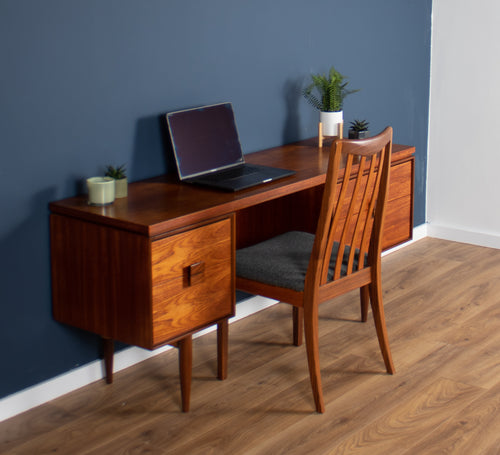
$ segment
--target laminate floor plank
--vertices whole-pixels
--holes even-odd
[[[438,427],[424,440],[407,451],[402,455],[424,454],[428,455],[441,454],[500,454],[500,384],[498,384],[482,394],[461,412],[454,415],[443,425]]]
[[[194,340],[191,412],[181,413],[177,350],[170,350],[116,374],[112,386],[99,381],[11,419],[0,423],[0,453],[26,455],[53,453],[88,455],[152,454],[315,455],[359,453],[408,455],[433,454],[499,455],[500,450],[500,258],[500,250],[427,238],[383,257],[383,293],[388,329],[396,370],[393,376],[386,374],[371,315],[367,323],[360,323],[359,292],[352,292],[320,307],[320,356],[326,412],[322,415],[315,413],[308,375],[305,348],[292,346],[291,307],[279,304],[229,325],[229,375],[226,381],[217,381],[216,334],[210,333]]]
[[[431,385],[410,394],[401,406],[372,423],[362,428],[353,435],[332,448],[329,453],[334,454],[356,454],[385,455],[392,452],[395,447],[403,448],[422,440],[422,436],[432,432],[436,427],[449,420],[450,416],[460,411],[482,393],[481,389],[445,379],[439,378]]]
[[[437,349],[430,350],[413,364],[407,367],[401,366],[396,375],[375,374],[366,368],[366,362],[346,362],[346,365],[338,364],[337,366],[329,365],[323,368],[324,390],[326,409],[323,419],[319,419],[315,425],[307,425],[300,421],[286,431],[274,436],[272,442],[265,439],[260,446],[247,453],[264,454],[300,454],[304,453],[329,454],[334,442],[355,434],[359,429],[371,424],[386,414],[396,413],[398,409],[406,404],[411,396],[419,397],[420,391],[430,388],[446,359],[458,352],[458,348],[444,346]],[[339,378],[343,378],[345,385],[341,388]]]

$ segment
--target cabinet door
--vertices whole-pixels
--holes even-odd
[[[225,219],[156,241],[152,242],[152,316],[153,346],[157,346],[169,340],[211,324],[225,317],[234,315],[234,249],[232,239],[232,219]]]

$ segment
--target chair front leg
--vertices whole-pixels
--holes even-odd
[[[370,284],[370,297],[372,310],[379,344],[383,357],[387,372],[394,375],[395,371],[388,339],[382,296],[380,278]]]
[[[307,303],[304,307],[304,327],[306,342],[306,350],[309,370],[310,378],[316,409],[317,412],[322,413],[325,411],[321,381],[319,358],[319,347],[318,324],[318,305],[313,303]]]

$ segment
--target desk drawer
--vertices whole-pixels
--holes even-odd
[[[387,249],[409,240],[412,238],[413,224],[413,187],[414,181],[413,176],[414,168],[414,160],[410,160],[391,167],[390,184],[384,224],[383,243],[383,249]]]
[[[384,224],[384,228],[382,246],[383,249],[387,249],[409,240],[412,238],[412,212],[413,208],[411,194],[400,198],[388,201],[386,209],[386,214]]]
[[[152,247],[152,313],[153,345],[157,346],[171,339],[207,325],[234,313],[233,261],[234,255],[231,238],[231,219],[226,219],[153,242]]]
[[[392,166],[390,174],[390,182],[388,196],[388,202],[403,197],[411,197],[413,185],[413,161],[409,161],[404,163]]]

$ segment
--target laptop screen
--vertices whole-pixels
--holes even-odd
[[[243,163],[244,161],[231,102],[218,104],[168,113],[166,117],[180,180],[197,176],[208,172],[226,168],[232,165]]]

